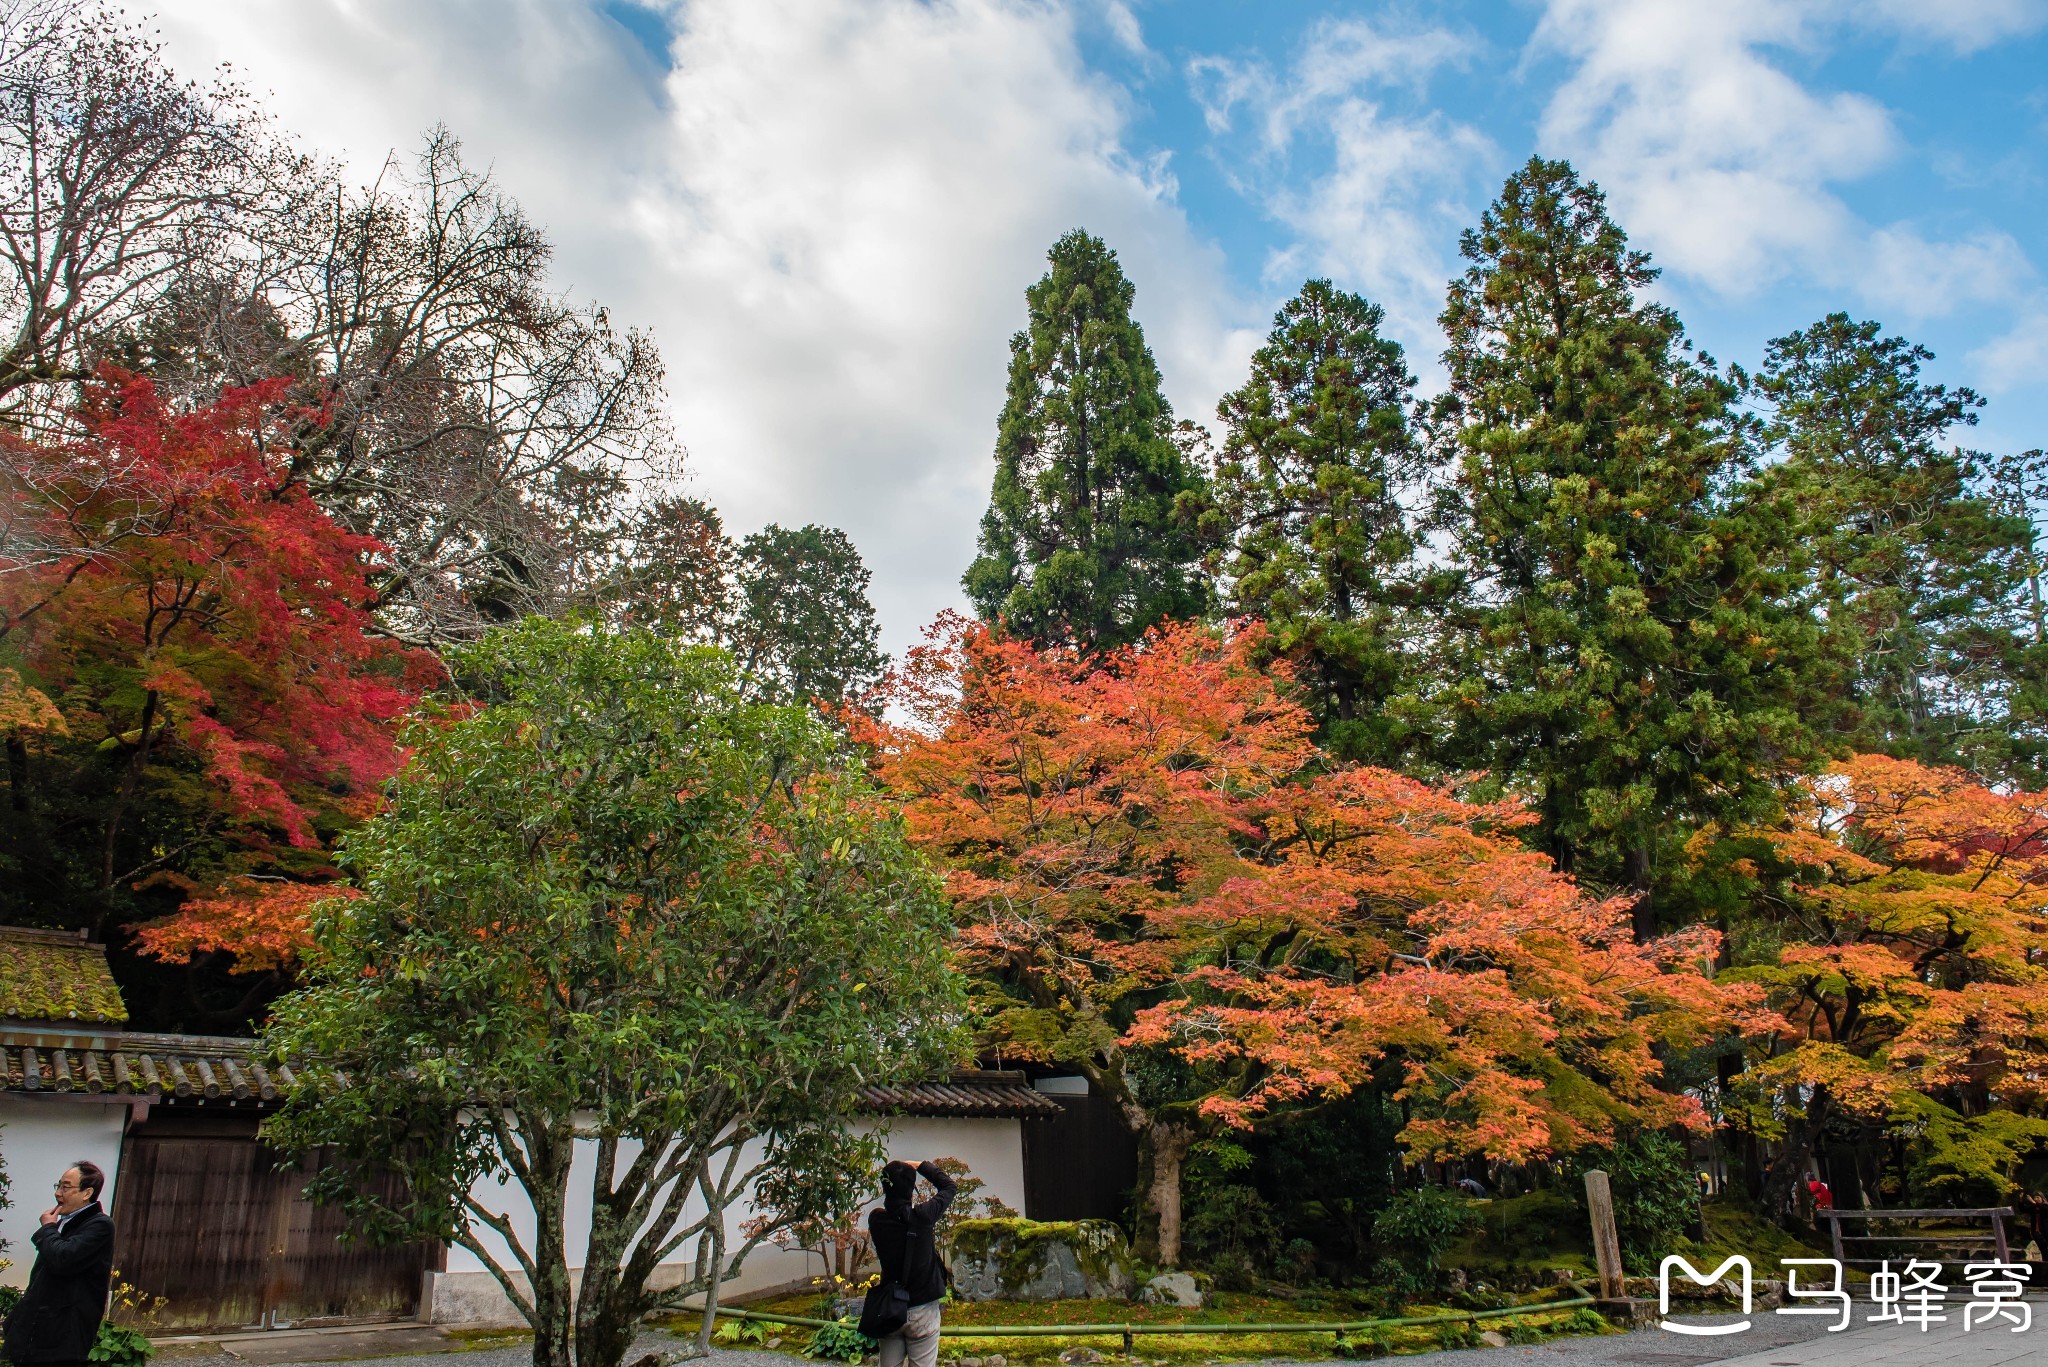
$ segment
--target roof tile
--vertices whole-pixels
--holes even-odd
[[[105,947],[65,933],[0,926],[0,1016],[20,1020],[120,1023],[129,1015],[107,965]]]

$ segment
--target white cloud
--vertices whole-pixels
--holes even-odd
[[[1226,141],[1243,126],[1255,144],[1233,173],[1240,189],[1296,235],[1296,242],[1267,262],[1268,282],[1290,291],[1304,274],[1324,274],[1380,303],[1388,312],[1390,329],[1411,350],[1411,362],[1427,375],[1441,340],[1435,324],[1458,228],[1471,217],[1472,175],[1493,158],[1493,145],[1477,129],[1432,109],[1391,107],[1393,95],[1420,95],[1433,72],[1471,56],[1471,42],[1442,28],[1392,31],[1355,19],[1311,28],[1291,66],[1278,72],[1262,60],[1205,56],[1188,63],[1189,82],[1211,132]]]
[[[1884,23],[1908,37],[1935,40],[1962,54],[1974,53],[2002,40],[2048,26],[2048,0],[1846,0],[1849,16]]]
[[[1117,248],[1138,288],[1138,310],[1179,410],[1199,417],[1240,368],[1254,335],[1234,328],[1219,255],[1190,232],[1163,163],[1130,154],[1121,95],[1084,70],[1068,8],[1019,0],[696,0],[674,11],[673,70],[656,72],[627,34],[584,5],[468,3],[428,7],[392,0],[187,0],[164,19],[174,58],[191,69],[230,57],[259,88],[272,88],[285,125],[373,160],[442,119],[558,239],[561,278],[656,333],[668,365],[677,423],[705,489],[737,528],[818,520],[846,527],[871,565],[888,643],[900,648],[936,610],[955,602],[987,492],[1010,333],[1023,323],[1022,295],[1059,232],[1084,225]]]
[[[1919,315],[1946,312],[1959,304],[2006,296],[2032,274],[2024,252],[2006,233],[1980,232],[1949,241],[1932,239],[1910,223],[1871,225],[1849,208],[1835,188],[1871,174],[1899,155],[1902,142],[1886,108],[1862,94],[1814,92],[1772,61],[1770,53],[1815,48],[1828,34],[1827,24],[1851,18],[1897,26],[1913,11],[1901,4],[1889,12],[1767,0],[1550,0],[1531,47],[1563,53],[1576,64],[1546,107],[1540,129],[1546,149],[1569,156],[1611,194],[1620,222],[1666,266],[1729,296],[1754,295],[1790,278],[1851,290],[1867,303]],[[1942,32],[1958,44],[1970,33],[1994,31],[2027,4],[1974,3],[1955,8]]]
[[[1969,357],[1981,378],[1981,388],[1994,395],[2037,390],[2048,373],[2048,295],[2036,294],[2022,303],[2020,318],[2010,330],[1971,353]],[[2032,439],[2034,445],[2042,444],[2037,433]]]

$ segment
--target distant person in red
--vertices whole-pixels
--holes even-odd
[[[1815,1211],[1831,1210],[1834,1203],[1830,1187],[1822,1180],[1816,1177],[1808,1180],[1807,1190]]]

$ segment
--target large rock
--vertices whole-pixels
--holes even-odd
[[[1160,1274],[1150,1279],[1140,1294],[1140,1299],[1147,1303],[1176,1306],[1186,1308],[1201,1308],[1205,1303],[1205,1298],[1192,1275],[1181,1272]]]
[[[947,1237],[955,1297],[965,1301],[1127,1298],[1135,1286],[1129,1250],[1121,1230],[1109,1221],[1039,1222],[1020,1219],[987,1219],[962,1221]]]

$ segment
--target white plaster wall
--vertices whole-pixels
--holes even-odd
[[[1020,1212],[1024,1206],[1021,1124],[1014,1119],[897,1118],[865,1124],[863,1130],[884,1134],[890,1155],[910,1162],[955,1157],[985,1184],[976,1195],[998,1198]],[[518,1318],[484,1263],[467,1248],[450,1247],[445,1272],[430,1274],[422,1317],[444,1324],[505,1324]],[[726,1298],[799,1283],[822,1270],[816,1256],[764,1244],[749,1255],[738,1278],[726,1284],[721,1294]],[[573,1162],[566,1225],[568,1256],[572,1268],[579,1268],[589,1232],[589,1199],[595,1167],[595,1141],[579,1141]],[[481,1205],[509,1218],[530,1251],[535,1213],[515,1179],[503,1183],[487,1180],[473,1190]],[[744,1202],[727,1213],[729,1249],[742,1241],[738,1230],[755,1212]],[[695,1248],[694,1239],[679,1250],[670,1275],[680,1277]],[[500,1240],[493,1233],[486,1237],[504,1267],[514,1264]],[[702,1214],[702,1203],[693,1199],[682,1218],[685,1224]],[[750,1164],[759,1158],[761,1144],[749,1144],[741,1163]],[[619,1164],[629,1163],[638,1151],[621,1144]]]
[[[39,1215],[54,1203],[53,1187],[65,1169],[81,1158],[95,1162],[107,1173],[108,1185],[102,1201],[118,1221],[118,1165],[128,1106],[65,1098],[38,1099],[0,1093],[0,1149],[11,1184],[9,1207],[0,1213],[0,1238],[7,1242],[0,1256],[12,1261],[0,1275],[0,1284],[24,1286],[34,1257],[31,1239],[39,1223]]]

